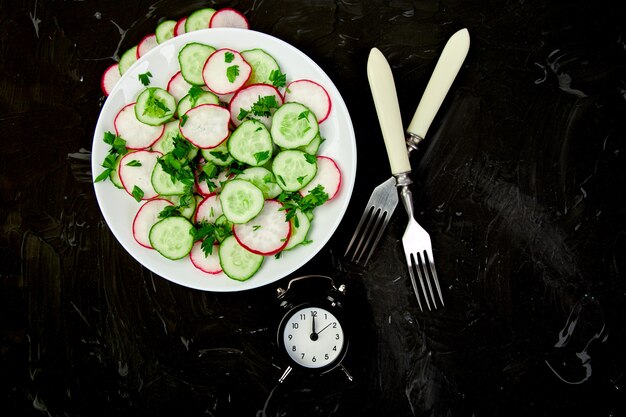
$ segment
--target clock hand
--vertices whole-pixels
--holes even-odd
[[[312,311],[311,313],[312,319],[312,332],[310,336],[311,340],[315,341],[316,340],[318,339],[318,333],[316,333],[315,318],[315,316]]]
[[[330,323],[327,325],[318,332],[317,335],[319,335],[321,333],[333,323]]]

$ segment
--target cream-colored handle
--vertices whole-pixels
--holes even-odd
[[[446,96],[467,55],[470,44],[470,39],[468,29],[462,29],[453,34],[447,42],[437,63],[410,124],[406,132],[425,138],[427,132],[434,118]]]
[[[392,71],[385,57],[377,48],[373,48],[369,55],[367,66],[367,72],[369,83],[387,152],[391,168],[392,174],[398,174],[404,172],[409,172],[411,169],[407,152],[403,127]]]

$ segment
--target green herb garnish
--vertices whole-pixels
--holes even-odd
[[[152,76],[151,72],[148,71],[148,72],[141,74],[138,75],[138,78],[141,83],[145,86],[148,86],[150,83],[150,79]]]
[[[135,199],[138,202],[142,200],[144,196],[144,191],[136,185],[133,187],[132,194],[132,195]]]
[[[195,240],[202,240],[201,247],[206,256],[212,254],[213,246],[215,243],[220,241],[231,234],[232,234],[232,229],[230,224],[226,221],[224,224],[210,223],[203,219],[192,231],[192,234]]]
[[[234,60],[235,56],[232,52],[226,52],[224,58],[226,63],[230,63]]]
[[[239,76],[239,66],[237,65],[233,65],[226,68],[226,74],[227,78],[230,83],[234,83],[235,79]]]
[[[117,159],[128,152],[126,148],[126,141],[120,137],[108,131],[104,133],[103,141],[107,144],[111,146],[106,157],[104,159],[101,165],[105,170],[101,174],[97,176],[94,182],[100,182],[107,179],[116,168]]]
[[[284,87],[286,84],[286,74],[283,73],[279,70],[272,70],[269,75],[269,79],[275,87]]]
[[[257,164],[260,164],[261,162],[266,160],[269,159],[270,155],[270,151],[264,151],[260,152],[257,152],[252,155],[255,157]]]

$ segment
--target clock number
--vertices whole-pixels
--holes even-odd
[[[312,317],[317,317],[318,313],[317,311],[313,310],[311,312]]]
[[[325,360],[329,360],[329,355],[327,354],[325,354],[324,358],[325,356]]]
[[[337,351],[337,346],[335,345],[332,350],[335,351]]]
[[[293,335],[291,334],[290,335],[289,333],[288,338],[290,341],[293,337]]]
[[[301,359],[304,359],[305,355],[305,353],[301,353]]]
[[[336,340],[338,340],[340,339],[340,335],[338,334],[336,334],[336,338],[335,336]]]
[[[333,322],[333,328],[337,328],[337,322]]]
[[[312,362],[316,362],[317,360],[315,356],[312,357]]]
[[[298,329],[299,326],[298,323],[292,323],[292,328],[294,329]]]
[[[306,319],[306,315],[304,314],[300,314],[300,320],[304,320]]]
[[[328,314],[326,313],[324,313],[325,319],[328,319]]]
[[[292,351],[296,352],[294,351],[296,351],[296,347],[294,344],[292,347]]]

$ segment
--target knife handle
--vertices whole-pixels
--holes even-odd
[[[468,29],[462,29],[453,34],[447,42],[437,63],[410,124],[407,130],[408,133],[424,138],[434,118],[446,96],[462,65],[467,55],[470,44],[470,39]]]
[[[409,172],[411,169],[408,157],[400,111],[392,71],[384,55],[376,48],[372,48],[368,59],[367,68],[367,72],[369,83],[387,152],[391,168],[392,174],[398,174],[404,172]]]

